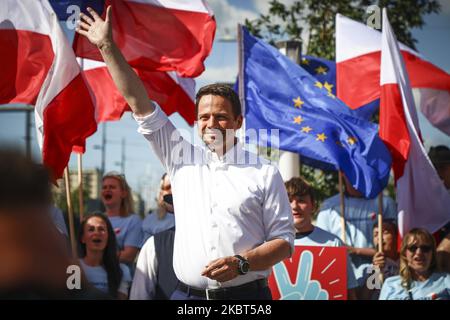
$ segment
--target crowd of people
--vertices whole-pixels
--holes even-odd
[[[449,226],[444,227],[435,239],[427,230],[416,228],[404,234],[398,252],[397,211],[394,200],[384,195],[382,206],[383,218],[382,231],[377,224],[378,201],[364,198],[345,177],[345,211],[342,216],[338,195],[326,200],[319,207],[313,186],[299,176],[284,183],[276,166],[244,149],[234,134],[242,126],[243,118],[239,97],[228,85],[212,84],[199,89],[196,98],[197,126],[203,145],[195,146],[184,140],[162,110],[148,98],[144,85],[123,57],[113,40],[111,30],[111,11],[108,7],[105,21],[89,8],[89,15],[82,13],[78,32],[98,48],[119,91],[128,103],[139,126],[138,130],[148,141],[167,172],[161,179],[158,208],[143,220],[134,212],[130,188],[123,174],[110,173],[103,176],[101,198],[106,211],[87,215],[79,228],[77,260],[65,243],[66,234],[52,209],[49,176],[45,169],[13,151],[0,151],[0,172],[2,179],[0,197],[0,297],[100,299],[161,299],[184,300],[222,299],[239,300],[269,300],[273,298],[267,281],[273,266],[290,257],[300,245],[347,247],[347,286],[349,299],[450,299],[449,251]],[[448,148],[440,147],[431,151],[439,174],[448,188],[449,171]],[[67,286],[67,267],[76,265],[81,268],[81,280],[76,290]],[[371,270],[379,270],[384,282],[381,288],[369,288],[367,284]],[[383,235],[381,245],[377,240],[379,232]],[[342,231],[341,216],[347,221]]]

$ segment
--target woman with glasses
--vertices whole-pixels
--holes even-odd
[[[117,255],[116,240],[112,226],[108,218],[100,213],[94,213],[84,218],[81,224],[78,238],[80,250],[80,263],[89,283],[104,293],[109,293],[113,298],[124,299],[128,299],[128,292],[131,281],[131,276],[128,268],[125,264],[120,264]]]
[[[380,295],[380,300],[450,300],[450,275],[446,273],[440,273],[436,271],[437,266],[436,259],[436,249],[435,240],[429,232],[420,228],[414,228],[404,236],[400,252],[400,275],[388,278],[383,285]]]
[[[105,207],[106,213],[113,227],[117,239],[118,255],[119,261],[128,265],[132,272],[134,262],[137,254],[142,244],[142,221],[140,217],[133,213],[133,202],[131,189],[125,179],[124,175],[112,172],[107,174],[103,177],[102,184],[102,201]]]

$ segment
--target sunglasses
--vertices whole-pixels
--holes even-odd
[[[428,253],[432,250],[432,246],[428,245],[423,245],[419,246],[415,245],[412,245],[407,247],[407,250],[411,252],[411,253],[415,253],[416,252],[419,247],[423,253]]]

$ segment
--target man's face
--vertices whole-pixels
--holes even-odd
[[[301,233],[303,229],[310,227],[311,223],[312,216],[314,211],[314,205],[309,195],[298,196],[290,196],[289,198],[291,209],[292,214],[294,219],[294,225],[297,231]]]
[[[213,150],[223,149],[225,145],[229,146],[234,144],[234,132],[242,126],[242,115],[237,117],[234,115],[231,103],[227,99],[220,96],[212,95],[206,95],[200,98],[198,106],[198,126],[199,134],[204,142]]]
[[[167,195],[171,195],[172,193],[171,187],[171,183],[168,175],[166,175],[163,180],[161,185],[160,196],[159,195],[160,205],[164,207],[165,207],[166,210],[170,212],[174,212],[174,210],[173,205],[169,204],[164,201],[163,202],[163,197]]]

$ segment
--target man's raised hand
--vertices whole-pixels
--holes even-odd
[[[106,18],[104,21],[92,8],[88,7],[87,10],[91,16],[80,12],[80,20],[78,25],[75,31],[86,37],[89,41],[100,49],[104,46],[112,43],[112,37],[111,14],[111,6],[108,6],[106,13]]]

